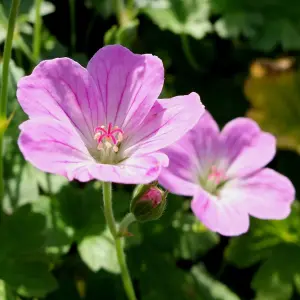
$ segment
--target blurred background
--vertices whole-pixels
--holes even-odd
[[[6,227],[0,227],[0,277],[18,292],[18,299],[76,300],[125,299],[111,239],[105,229],[101,203],[101,186],[99,182],[84,184],[76,182],[69,183],[63,178],[42,173],[25,162],[17,147],[18,125],[26,118],[16,102],[15,93],[18,79],[31,71],[40,60],[68,56],[85,66],[93,54],[102,46],[108,44],[122,44],[137,53],[149,53],[159,56],[163,61],[165,69],[165,86],[161,97],[169,97],[194,91],[200,94],[202,101],[221,126],[235,117],[248,116],[257,121],[263,129],[276,135],[278,142],[278,153],[270,166],[290,178],[298,191],[300,187],[300,73],[298,68],[300,53],[300,0],[46,0],[22,0],[14,39],[12,60],[10,66],[9,99],[9,113],[15,114],[5,136],[5,169],[6,191],[4,209],[11,217]],[[144,300],[190,299],[201,300],[279,300],[300,299],[300,214],[298,202],[294,205],[292,214],[285,221],[267,221],[251,220],[251,230],[243,236],[229,239],[210,232],[194,218],[189,209],[189,199],[170,195],[166,212],[160,220],[131,227],[133,236],[127,239],[126,251],[138,298]],[[114,189],[114,205],[118,221],[127,213],[133,187],[116,185]],[[0,0],[0,62],[7,29],[8,14],[11,0]]]

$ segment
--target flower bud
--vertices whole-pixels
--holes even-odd
[[[158,188],[154,183],[149,185],[144,185],[138,186],[134,193],[134,197],[132,201],[131,200],[130,210],[134,215],[137,221],[141,222],[145,222],[154,220],[159,219],[162,215],[166,206],[166,199],[167,193]]]

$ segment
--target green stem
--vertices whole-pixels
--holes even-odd
[[[129,300],[136,300],[136,298],[132,282],[130,276],[126,261],[125,254],[123,250],[122,241],[122,237],[119,237],[117,227],[113,213],[112,202],[112,184],[109,182],[103,182],[103,194],[104,212],[107,224],[109,229],[111,233],[114,238],[118,261],[120,266],[122,279],[125,291]]]
[[[70,14],[70,39],[71,37],[70,44],[70,56],[72,56],[74,54],[76,45],[76,27],[75,4],[75,0],[69,0]]]
[[[128,23],[128,18],[124,3],[124,0],[114,0],[114,7],[116,15],[118,22],[119,25],[122,26]]]
[[[131,213],[128,213],[123,219],[120,224],[118,233],[121,237],[127,230],[129,225],[136,221],[136,220],[135,216]]]
[[[9,78],[9,65],[11,57],[13,38],[16,21],[18,10],[20,4],[20,0],[12,0],[12,4],[9,17],[8,25],[8,29],[5,43],[3,56],[2,75],[2,80],[0,100],[0,119],[6,119],[7,111],[8,82]],[[1,222],[4,193],[3,165],[3,138],[4,132],[0,136],[0,220]]]
[[[181,35],[181,40],[182,48],[189,63],[195,70],[199,70],[199,66],[194,57],[191,51],[188,39],[188,36],[184,34]]]
[[[34,27],[33,46],[33,60],[35,61],[39,61],[40,57],[41,41],[41,34],[42,20],[40,12],[41,8],[41,3],[42,5],[43,0],[35,0],[35,22]]]

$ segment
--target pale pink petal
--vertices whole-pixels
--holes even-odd
[[[239,205],[239,201],[234,201],[236,200],[229,197],[218,197],[210,194],[203,190],[199,189],[198,190],[193,199],[191,205],[192,210],[195,215],[205,226],[211,230],[219,233],[225,236],[235,236],[240,235],[244,233],[248,230],[249,226],[249,216],[247,212]]]
[[[154,154],[139,156],[134,156],[127,159],[123,162],[117,165],[95,164],[90,166],[89,169],[90,174],[96,179],[103,181],[127,184],[144,184],[149,183],[157,179],[162,167],[168,165],[168,158],[165,154],[159,153],[152,153]]]
[[[250,119],[244,118],[237,118],[228,123],[221,132],[221,138],[224,145],[223,154],[227,161],[228,167],[227,176],[232,177],[243,176],[251,173],[263,167],[273,159],[276,151],[276,139],[270,134],[262,132],[257,124]]]
[[[72,127],[67,125],[62,122],[48,118],[36,118],[25,122],[20,126],[21,132],[18,142],[21,151],[27,161],[43,171],[59,174],[64,176],[68,176],[69,168],[76,168],[81,165],[87,164],[94,161],[93,160],[79,135]]]
[[[295,198],[295,189],[289,179],[271,169],[265,168],[247,177],[237,179],[225,185],[221,196],[234,198],[241,202],[241,206],[252,216],[262,219],[283,219],[287,217],[291,210],[291,205]]]
[[[187,196],[193,196],[194,192],[197,187],[197,179],[195,173],[196,170],[195,157],[187,151],[187,149],[177,142],[171,146],[162,150],[169,158],[170,162],[168,168],[163,168],[158,179],[160,184],[166,189],[175,194]],[[187,133],[181,141],[185,139],[188,134]]]
[[[91,59],[87,67],[88,70],[95,80],[100,92],[100,101],[103,103],[106,117],[106,123],[111,123],[120,127],[128,134],[140,124],[149,112],[151,108],[161,92],[164,80],[164,70],[162,62],[158,57],[147,54],[143,55],[134,54],[129,50],[119,45],[112,45],[101,48]]]
[[[87,144],[93,142],[93,130],[104,122],[104,111],[101,101],[99,101],[100,96],[94,80],[87,70],[74,61],[68,58],[58,58],[51,60],[43,61],[34,69],[32,74],[21,79],[18,84],[17,97],[24,111],[28,114],[30,118],[43,117],[47,117],[72,124],[80,134]]]
[[[194,195],[195,190],[200,183],[200,174],[207,174],[207,168],[211,166],[212,161],[214,161],[218,158],[219,146],[219,130],[218,126],[209,113],[206,111],[201,117],[195,127],[183,136],[180,140],[168,147],[163,149],[162,151],[167,154],[170,160],[168,168],[163,168],[159,178],[160,184],[173,193],[188,196]]]
[[[180,96],[168,99],[157,100],[155,104],[141,126],[137,128],[132,136],[129,136],[124,142],[125,153],[129,154],[135,152],[140,154],[143,153],[150,153],[168,146],[172,144],[178,140],[194,127],[204,112],[204,108],[197,93],[192,93],[185,96]]]

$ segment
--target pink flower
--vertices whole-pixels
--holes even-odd
[[[157,99],[162,90],[164,79],[164,69],[160,59],[151,55],[138,55],[119,45],[105,47],[99,50],[90,61],[86,69],[69,58],[59,58],[41,62],[33,71],[31,75],[23,78],[19,81],[17,95],[20,104],[30,119],[20,126],[19,146],[25,158],[36,167],[44,171],[65,176],[70,180],[88,181],[92,179],[122,183],[149,183],[157,178],[162,166],[168,166],[168,156],[157,151],[175,142],[194,126],[204,111],[198,95],[194,93],[169,99]]]
[[[218,126],[207,111],[195,127],[178,142],[164,150],[170,160],[169,166],[163,169],[158,181],[167,189],[174,193],[187,196],[193,196],[191,207],[196,217],[212,230],[228,236],[239,235],[246,232],[249,227],[249,215],[262,219],[284,219],[289,215],[295,195],[294,187],[288,178],[268,168],[262,168],[274,158],[276,147],[276,141],[272,135],[261,131],[255,122],[246,118],[238,118],[231,121],[220,132]]]

